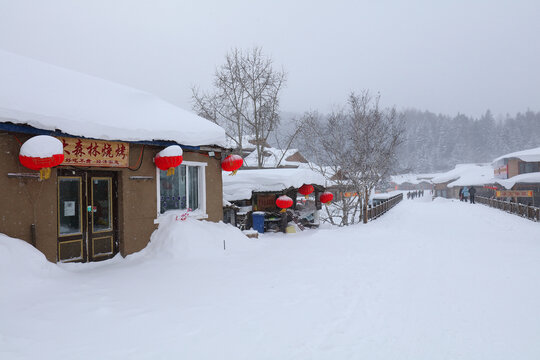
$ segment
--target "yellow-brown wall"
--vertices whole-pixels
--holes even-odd
[[[519,174],[519,159],[509,159],[508,162],[508,178],[510,178]]]
[[[50,179],[41,181],[35,178],[8,178],[7,173],[38,173],[21,166],[18,158],[20,145],[16,138],[22,143],[32,136],[19,133],[0,132],[0,232],[12,237],[31,242],[31,225],[36,224],[36,247],[45,254],[48,260],[57,262],[57,170],[53,169]],[[163,147],[145,146],[140,168],[135,171],[125,169],[103,168],[85,168],[85,170],[116,171],[118,180],[118,220],[120,253],[124,256],[141,250],[147,245],[151,234],[157,227],[154,223],[158,213],[157,197],[156,169],[152,159]],[[222,221],[222,183],[220,161],[220,153],[216,153],[218,157],[211,157],[196,152],[184,151],[184,160],[208,163],[205,168],[206,190],[206,211],[210,221]],[[130,144],[130,167],[136,167],[143,148],[141,144]],[[138,180],[130,179],[131,176],[149,176],[152,180]]]

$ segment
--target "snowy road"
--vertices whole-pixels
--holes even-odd
[[[235,231],[224,230],[226,225],[207,224],[208,232],[190,244],[190,256],[178,255],[185,247],[158,246],[159,239],[143,254],[99,264],[59,266],[44,264],[29,250],[27,263],[17,257],[23,250],[0,245],[0,332],[0,359],[273,359],[491,359],[540,359],[540,224],[482,206],[444,200],[432,202],[419,200],[405,200],[381,218],[371,223],[343,229],[327,229],[291,235],[267,235],[258,240],[242,240]],[[227,250],[223,251],[223,239],[227,239]]]

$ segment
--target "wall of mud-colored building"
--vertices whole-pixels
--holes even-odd
[[[8,173],[38,174],[40,172],[27,169],[21,165],[18,158],[20,147],[19,141],[23,143],[32,136],[23,134],[0,132],[0,233],[32,243],[31,225],[35,224],[35,245],[46,257],[49,261],[56,262],[57,250],[57,182],[56,171],[51,171],[51,177],[47,180],[41,181],[37,178],[30,178],[8,177]]]

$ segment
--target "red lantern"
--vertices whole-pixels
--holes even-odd
[[[28,140],[22,145],[20,150],[19,159],[22,165],[30,169],[40,171],[40,180],[47,179],[50,177],[51,172],[51,168],[59,165],[64,161],[63,146],[61,141],[51,136],[43,135],[39,135]]]
[[[177,145],[172,145],[159,152],[155,157],[154,161],[157,167],[161,170],[167,170],[167,176],[174,175],[175,171],[175,168],[181,164],[183,160],[183,153],[181,147]]]
[[[309,194],[310,194],[314,191],[314,187],[311,185],[307,184],[303,184],[298,190],[299,193],[305,196],[306,200],[309,196]]]
[[[243,164],[243,160],[241,156],[233,154],[228,156],[222,161],[221,166],[224,171],[228,171],[233,172],[229,175],[235,175],[238,170]]]
[[[333,194],[330,192],[323,192],[320,197],[320,201],[325,204],[331,202],[333,199]]]
[[[289,197],[285,195],[281,195],[276,201],[276,205],[283,210],[279,211],[281,212],[285,212],[287,208],[290,208],[293,204],[293,200]]]

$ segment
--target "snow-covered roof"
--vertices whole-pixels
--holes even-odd
[[[169,103],[149,93],[78,72],[55,66],[0,50],[0,122],[10,122],[18,124],[27,124],[40,129],[49,130],[58,130],[73,135],[99,139],[133,141],[148,140],[169,140],[184,145],[225,145],[225,133],[223,128],[209,121]]]
[[[273,168],[277,167],[279,161],[283,156],[283,158],[279,164],[281,166],[291,165],[295,166],[299,166],[306,163],[295,161],[291,161],[285,160],[294,154],[298,153],[298,149],[290,149],[285,151],[283,150],[271,147],[265,147],[264,149],[265,155],[264,160],[263,167],[269,168]],[[258,166],[257,155],[257,151],[252,151],[248,156],[244,158],[244,166]]]
[[[483,163],[481,164],[459,164],[453,169],[449,171],[433,177],[432,182],[436,184],[452,181],[448,185],[448,187],[459,186],[480,186],[486,184],[494,183],[493,174],[494,176],[492,165]]]
[[[430,182],[430,180],[434,177],[438,175],[439,174],[402,174],[400,175],[393,175],[390,177],[392,182],[399,185],[405,183],[418,184],[422,182]]]
[[[495,163],[502,159],[517,158],[527,162],[539,162],[540,160],[540,147],[536,148],[510,153],[494,159],[492,163]]]
[[[514,176],[508,179],[494,179],[494,183],[495,182],[501,185],[507,189],[511,189],[516,183],[540,183],[540,172],[535,172],[533,173],[527,173]]]
[[[223,195],[224,199],[229,201],[250,199],[253,191],[280,191],[292,187],[298,188],[304,184],[315,184],[325,186],[325,178],[320,174],[309,169],[301,168],[289,169],[291,168],[279,168],[273,169],[239,170],[235,176],[231,176],[226,172],[222,172],[223,184]]]

